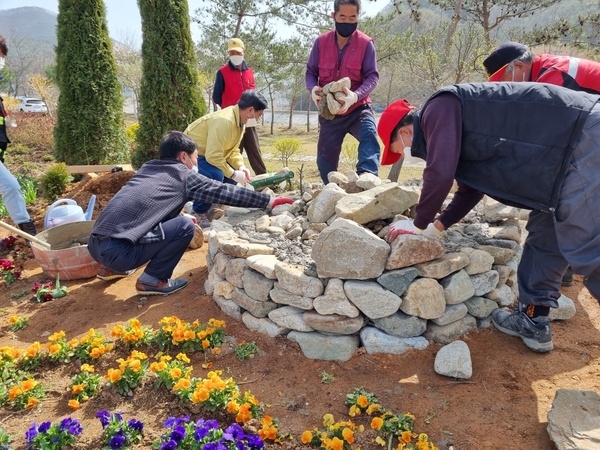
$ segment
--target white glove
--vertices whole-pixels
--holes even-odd
[[[322,99],[322,91],[323,91],[322,87],[318,86],[314,86],[312,90],[311,91],[311,97],[316,106],[318,107],[320,102]]]
[[[342,88],[345,95],[343,96],[336,97],[337,100],[343,104],[338,113],[338,114],[342,114],[346,113],[351,106],[355,104],[358,100],[358,94],[352,91],[345,87]]]
[[[250,181],[251,177],[251,175],[250,171],[246,167],[242,166],[237,170],[244,172],[247,181]]]
[[[246,185],[247,180],[246,175],[242,170],[235,170],[231,178],[232,179],[238,183],[244,185]]]
[[[429,224],[426,229],[417,228],[412,220],[400,220],[392,223],[389,227],[388,233],[386,239],[390,243],[398,236],[402,234],[421,234],[425,235],[429,237],[437,238],[441,238],[442,234],[434,225],[433,222]]]

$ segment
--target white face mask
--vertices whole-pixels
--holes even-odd
[[[5,59],[4,57],[0,57],[0,70],[2,70],[4,68],[5,64]]]
[[[412,156],[411,153],[411,148],[410,146],[406,146],[406,144],[404,143],[402,135],[400,135],[402,144],[404,146],[403,151],[403,153],[405,157],[409,157]]]
[[[237,66],[241,65],[244,60],[244,57],[241,55],[231,55],[229,58],[232,64],[236,66]]]
[[[198,167],[197,165],[193,165],[191,169],[194,172],[198,173]]]
[[[252,116],[254,117],[250,117],[247,119],[246,126],[247,127],[256,127],[257,125],[257,121],[255,117],[255,115]]]

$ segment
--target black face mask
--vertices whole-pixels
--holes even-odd
[[[344,23],[336,22],[335,25],[336,32],[341,36],[346,38],[347,37],[351,36],[357,28],[358,23]]]

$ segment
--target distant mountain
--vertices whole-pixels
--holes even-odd
[[[6,10],[0,10],[0,34],[4,35],[7,39],[16,38],[25,39],[38,43],[43,46],[47,46],[53,49],[57,42],[56,33],[57,15],[49,10],[37,7],[22,7]]]

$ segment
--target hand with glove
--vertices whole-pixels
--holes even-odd
[[[293,204],[295,200],[291,198],[285,197],[272,197],[269,203],[269,208],[272,209],[278,206],[285,204]]]
[[[318,108],[319,104],[323,97],[323,88],[317,85],[317,86],[313,87],[311,91],[311,97],[317,108]]]
[[[400,220],[390,224],[386,239],[389,243],[393,242],[396,237],[402,234],[421,234],[438,239],[442,237],[442,232],[432,223],[429,224],[426,229],[417,228],[412,220]]]
[[[247,182],[248,180],[249,182],[249,175],[247,178],[247,173],[246,173],[242,170],[235,170],[231,178],[232,179],[238,183],[241,184],[245,186]]]
[[[251,174],[249,170],[245,166],[241,166],[238,170],[244,172],[247,181],[250,181],[251,177]]]
[[[355,104],[358,100],[358,94],[344,86],[342,89],[345,95],[336,97],[337,100],[342,103],[342,107],[339,110],[338,114],[342,114],[346,113],[351,106]]]

